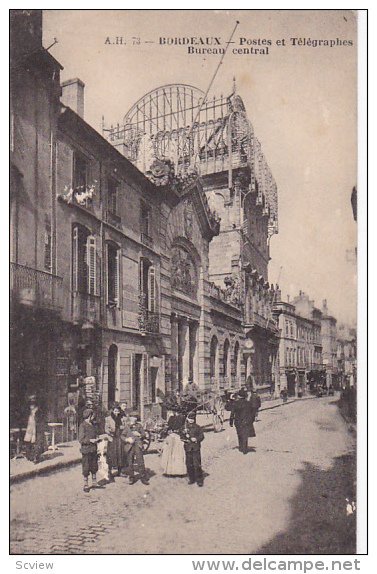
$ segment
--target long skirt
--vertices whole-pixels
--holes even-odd
[[[164,474],[172,476],[183,476],[187,474],[186,465],[186,460],[184,446],[184,444],[177,433],[172,432],[166,439],[161,457],[161,462],[163,473]]]

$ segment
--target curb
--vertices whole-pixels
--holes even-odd
[[[16,475],[10,476],[10,484],[18,483],[28,479],[47,474],[52,473],[58,470],[63,469],[79,464],[81,461],[81,455],[72,459],[64,461],[60,461],[55,464],[29,470]]]

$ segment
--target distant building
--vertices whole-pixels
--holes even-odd
[[[337,384],[338,367],[337,358],[337,322],[336,318],[329,314],[327,303],[327,300],[325,299],[322,306],[321,328],[322,348],[323,362],[326,372],[326,382],[327,386]]]
[[[356,328],[345,325],[339,325],[337,332],[337,357],[338,377],[339,385],[344,388],[357,386],[357,333]]]
[[[279,383],[278,390],[287,389],[289,395],[294,396],[300,389],[303,393],[308,389],[313,389],[325,379],[322,352],[321,325],[322,314],[320,310],[316,308],[313,301],[309,299],[308,295],[302,292],[290,303],[281,301],[281,293],[279,289],[277,300],[273,308],[278,317],[280,334],[279,355]]]

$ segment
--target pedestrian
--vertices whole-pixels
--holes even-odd
[[[124,446],[126,468],[129,475],[129,484],[133,485],[136,482],[135,471],[137,469],[141,482],[145,485],[149,485],[149,483],[145,467],[143,449],[143,440],[145,437],[145,432],[141,424],[138,416],[130,416],[128,426],[123,429],[121,436]]]
[[[94,419],[94,414],[92,409],[84,409],[83,414],[83,421],[80,425],[79,430],[79,442],[81,446],[80,450],[82,454],[82,472],[84,479],[84,486],[83,488],[84,492],[89,492],[88,478],[90,473],[92,476],[92,488],[97,488],[96,474],[98,470],[97,447],[97,442],[99,441],[96,428],[93,423]]]
[[[185,456],[187,472],[189,479],[189,484],[193,484],[196,482],[198,486],[203,487],[203,473],[201,463],[201,443],[204,439],[204,434],[202,429],[195,421],[195,413],[189,413],[186,418],[186,422],[181,436],[184,443]]]
[[[261,406],[261,400],[255,389],[252,389],[251,392],[249,400],[251,404],[251,406],[253,413],[253,422],[257,421],[257,417],[258,411]]]
[[[241,389],[238,393],[238,399],[233,403],[230,418],[230,425],[231,427],[235,426],[237,433],[239,445],[239,451],[246,455],[248,451],[248,438],[257,436],[256,435],[254,427],[255,409],[252,402],[247,400],[247,392],[245,389]]]
[[[176,413],[171,416],[168,421],[168,435],[165,440],[161,457],[161,463],[163,474],[169,476],[184,476],[186,473],[186,461],[184,445],[181,439],[181,435],[185,422],[185,415]]]
[[[113,479],[112,470],[114,467],[117,471],[116,476],[120,476],[124,462],[124,448],[121,436],[123,430],[122,417],[120,406],[115,402],[110,410],[110,414],[105,419],[105,432],[108,437],[107,454],[107,461],[109,468],[109,477],[112,482]]]
[[[36,395],[31,395],[29,399],[29,413],[26,431],[25,433],[24,440],[26,448],[26,458],[36,464],[41,461],[41,456],[45,449],[45,443],[46,419],[43,412],[36,399]]]

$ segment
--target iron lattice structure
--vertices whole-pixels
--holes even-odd
[[[171,84],[156,88],[139,99],[124,116],[123,123],[103,130],[105,137],[142,171],[147,174],[155,160],[169,161],[177,176],[184,177],[192,170],[196,170],[201,176],[224,171],[228,171],[229,187],[232,187],[233,171],[238,168],[250,167],[250,190],[257,192],[257,203],[262,206],[265,214],[269,219],[269,234],[278,233],[278,214],[277,187],[251,123],[248,118],[242,99],[234,92],[229,96],[211,97],[204,100],[205,93],[194,86],[183,84]]]

